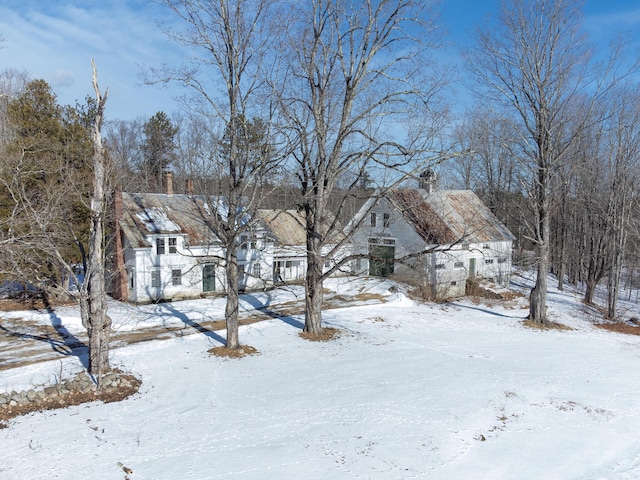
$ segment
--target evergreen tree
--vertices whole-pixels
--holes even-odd
[[[49,85],[44,80],[35,80],[28,83],[23,93],[8,103],[6,111],[13,138],[3,148],[3,161],[0,167],[0,182],[4,188],[0,194],[0,234],[6,253],[0,261],[0,272],[3,276],[41,287],[47,293],[60,292],[65,280],[73,274],[73,265],[83,260],[88,233],[90,178],[91,139],[80,111],[70,107],[61,107]]]
[[[147,185],[150,190],[159,190],[162,184],[163,173],[172,162],[177,158],[176,151],[175,137],[178,131],[166,114],[161,111],[158,112],[145,123],[143,128],[144,132],[144,140],[142,146],[143,159],[141,167],[141,172],[147,179]]]

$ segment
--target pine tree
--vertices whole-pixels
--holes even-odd
[[[143,161],[141,167],[141,173],[147,177],[147,184],[149,189],[158,190],[162,186],[163,173],[177,157],[176,152],[175,137],[178,131],[166,114],[162,111],[158,112],[145,123],[143,128],[144,132],[144,141],[142,145]]]

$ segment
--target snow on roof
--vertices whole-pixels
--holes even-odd
[[[179,233],[181,230],[179,225],[169,219],[167,212],[161,209],[154,208],[150,208],[136,213],[136,217],[144,224],[146,229],[151,232],[174,232]]]
[[[175,195],[140,193],[123,193],[123,217],[120,223],[125,234],[133,247],[149,247],[147,237],[156,234],[180,234],[185,235],[191,245],[203,245],[215,243],[218,239],[216,232],[216,220],[203,198],[186,195]]]

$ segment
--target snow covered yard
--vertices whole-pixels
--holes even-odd
[[[207,350],[220,344],[219,334],[197,333],[124,346],[113,350],[113,364],[132,371],[143,379],[140,394],[116,404],[93,403],[16,418],[0,435],[0,479],[84,478],[105,479],[439,479],[640,479],[640,338],[596,329],[575,294],[551,291],[549,307],[554,319],[573,330],[535,330],[522,326],[523,303],[476,303],[466,299],[440,305],[415,303],[399,292],[389,292],[390,283],[331,283],[326,285],[342,295],[365,290],[386,295],[388,302],[325,310],[325,324],[343,330],[339,339],[319,344],[299,338],[302,315],[271,319],[241,327],[240,342],[254,346],[261,354],[240,359],[224,359],[207,355]],[[110,313],[120,328],[202,321],[203,315],[216,316],[215,302],[204,300],[146,307],[135,320],[125,306],[111,305]],[[77,372],[82,366],[79,357],[68,356],[63,359],[0,371],[0,391],[17,389],[54,379],[61,372]],[[245,299],[245,310],[268,302],[274,311],[300,293],[294,290],[277,292],[276,297]],[[63,311],[60,320],[71,333],[78,331],[78,320],[70,309]]]

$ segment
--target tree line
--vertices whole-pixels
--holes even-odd
[[[632,280],[638,239],[635,217],[640,105],[634,76],[638,58],[621,39],[614,43],[609,58],[595,58],[582,26],[581,4],[567,0],[516,0],[503,4],[499,17],[479,28],[474,46],[463,54],[477,102],[458,120],[445,103],[446,88],[453,82],[437,59],[441,33],[434,2],[407,0],[312,0],[293,4],[274,0],[161,0],[171,21],[165,35],[195,53],[185,65],[161,65],[142,72],[147,84],[176,83],[184,87],[180,113],[159,112],[146,120],[116,120],[103,123],[107,171],[101,189],[163,192],[163,171],[173,170],[178,183],[218,204],[223,201],[227,214],[214,218],[225,255],[227,348],[239,349],[237,245],[259,207],[294,208],[303,213],[307,252],[305,332],[322,335],[322,282],[342,264],[322,272],[330,251],[357,196],[405,184],[430,167],[447,173],[450,184],[473,189],[517,236],[519,252],[536,267],[536,283],[530,295],[530,320],[543,324],[549,322],[546,310],[547,272],[555,273],[560,289],[565,281],[586,284],[585,302],[592,304],[596,285],[607,279],[607,316],[614,317],[622,279]],[[100,108],[98,99],[62,108],[47,83],[8,69],[0,75],[0,128],[2,151],[0,206],[0,241],[7,249],[0,262],[0,272],[6,280],[21,280],[49,291],[69,292],[70,272],[86,258],[91,230],[95,137],[91,137]]]

